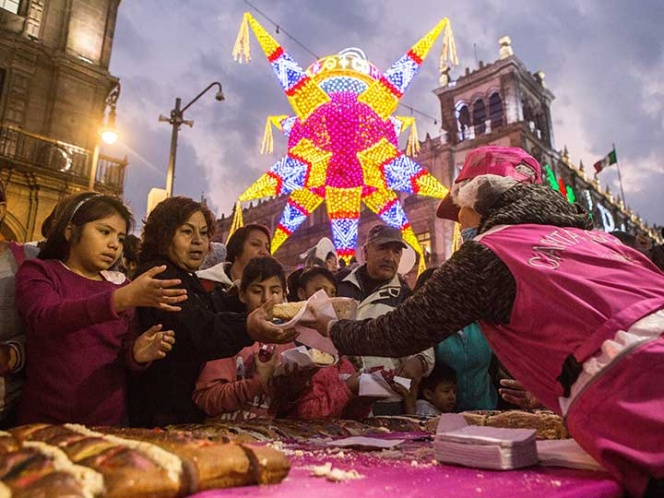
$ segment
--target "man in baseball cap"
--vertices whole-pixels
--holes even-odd
[[[400,246],[404,249],[408,247],[403,240],[402,232],[399,228],[395,228],[387,225],[377,224],[371,228],[367,236],[366,243],[367,245],[371,243],[380,246],[390,243],[394,243]]]
[[[359,302],[356,319],[360,320],[382,316],[393,310],[413,294],[408,284],[397,274],[404,250],[408,248],[404,240],[400,229],[383,224],[376,224],[369,229],[363,249],[364,263],[350,272],[338,284],[337,296],[352,298]],[[360,355],[365,371],[380,370],[386,373],[391,372],[403,377],[419,381],[424,376],[428,375],[433,368],[435,361],[434,349],[430,347],[409,355],[404,355],[393,358],[376,357],[370,354]],[[399,415],[404,413],[405,406],[401,398],[387,398],[374,403],[372,410],[374,415]]]
[[[511,178],[520,183],[542,183],[541,168],[537,160],[520,148],[490,145],[477,148],[469,153],[460,172],[447,195],[440,203],[437,209],[437,217],[458,221],[459,205],[456,201],[460,188],[476,177],[483,175],[492,175]]]

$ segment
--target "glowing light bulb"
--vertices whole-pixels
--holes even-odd
[[[107,144],[111,145],[117,142],[119,136],[117,130],[109,128],[106,128],[101,131],[100,136],[103,142]]]

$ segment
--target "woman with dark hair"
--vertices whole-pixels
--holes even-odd
[[[270,231],[266,226],[259,224],[248,224],[237,229],[230,237],[227,243],[225,261],[211,267],[203,273],[199,271],[198,276],[214,282],[226,291],[233,286],[237,287],[242,277],[243,270],[250,259],[257,257],[270,256],[271,236]]]
[[[241,280],[244,268],[250,259],[257,257],[270,256],[271,236],[269,229],[265,226],[260,224],[249,224],[237,229],[228,240],[226,261],[229,263],[227,274],[233,282],[237,282]]]
[[[196,273],[208,253],[215,226],[213,215],[205,205],[185,197],[171,197],[157,205],[146,220],[143,230],[143,240],[140,254],[138,274],[155,265],[167,265],[163,277],[180,279],[189,299],[183,303],[181,312],[169,314],[150,308],[138,308],[141,325],[161,323],[175,331],[178,341],[171,354],[163,361],[136,377],[130,393],[131,421],[133,425],[151,427],[179,423],[201,422],[205,415],[192,401],[195,382],[205,362],[232,356],[255,341],[270,343],[283,343],[292,341],[295,336],[293,331],[283,331],[266,320],[266,313],[271,301],[250,314],[225,312],[203,287]],[[238,258],[239,251],[229,242],[228,251],[231,258]]]
[[[95,193],[83,193],[69,198],[60,206],[48,233],[48,237],[37,259],[25,261],[16,275],[16,305],[26,331],[27,378],[19,408],[19,423],[59,423],[72,422],[93,425],[118,425],[126,422],[126,378],[128,369],[139,370],[147,367],[151,361],[163,358],[174,343],[173,331],[162,332],[161,324],[155,323],[139,336],[140,329],[134,313],[135,306],[153,306],[165,310],[178,310],[175,305],[187,297],[182,290],[169,288],[179,284],[179,280],[157,280],[153,277],[166,268],[152,268],[131,284],[121,272],[109,271],[121,255],[124,239],[133,222],[132,215],[119,199]]]

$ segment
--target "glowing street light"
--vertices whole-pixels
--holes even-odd
[[[117,142],[119,136],[116,125],[116,109],[117,101],[119,97],[121,89],[119,81],[116,86],[110,91],[105,100],[105,108],[108,107],[109,111],[107,123],[99,130],[99,138],[105,143],[111,145]],[[95,191],[95,186],[99,160],[99,140],[96,140],[93,152],[90,176],[88,190]]]

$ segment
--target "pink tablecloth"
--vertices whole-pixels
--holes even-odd
[[[622,488],[605,473],[558,468],[534,467],[516,471],[486,471],[438,464],[433,461],[431,442],[407,442],[400,449],[374,452],[317,448],[312,446],[287,448],[293,466],[289,475],[280,485],[212,490],[196,494],[191,498],[258,497],[357,498],[364,497],[390,498],[441,496],[448,498],[478,497],[495,498],[505,497],[512,498],[528,497],[587,498],[622,497]],[[333,468],[348,470],[355,469],[363,478],[339,482],[329,482],[325,478],[312,476],[312,467],[330,462]]]

